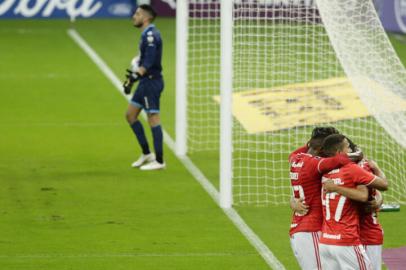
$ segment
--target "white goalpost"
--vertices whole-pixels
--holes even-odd
[[[184,0],[185,1],[177,1],[176,6],[177,13],[176,20],[176,96],[176,102],[177,106],[176,111],[176,140],[175,151],[178,156],[184,156],[187,152],[187,117],[187,75],[188,73],[187,66],[188,42],[188,5],[188,1]]]
[[[189,154],[201,156],[200,161],[208,157],[219,164],[220,205],[225,208],[235,205],[274,205],[287,203],[291,195],[287,157],[289,153],[306,142],[315,126],[333,125],[362,148],[368,158],[376,160],[385,172],[390,182],[390,190],[384,194],[386,202],[406,203],[406,72],[381,25],[371,0],[178,0],[177,5],[177,154],[182,155]]]
[[[233,62],[233,51],[229,49],[233,46],[232,38],[233,36],[233,1],[221,0],[221,29],[220,33],[221,37],[220,86],[220,98],[221,102],[220,111],[220,125],[221,129],[220,136],[220,204],[221,208],[230,208],[233,202],[232,189],[232,127],[233,129],[232,109],[233,70],[232,68]]]

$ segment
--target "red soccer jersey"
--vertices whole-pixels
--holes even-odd
[[[363,207],[361,207],[360,216],[360,233],[361,243],[364,245],[383,245],[383,230],[378,220],[378,212],[368,213],[365,212]],[[363,160],[357,164],[365,170],[372,173],[372,171],[367,160]],[[376,193],[376,189],[372,188],[368,188],[369,194],[369,200],[373,200]]]
[[[298,149],[289,156],[290,166],[290,173],[291,183],[295,199],[296,198],[302,198],[309,207],[308,213],[304,216],[297,213],[293,214],[290,232],[291,235],[297,232],[316,232],[321,230],[322,220],[321,195],[321,176],[325,173],[331,170],[342,166],[351,162],[346,155],[341,154],[334,157],[326,158],[315,157],[302,151],[308,151],[306,147]]]
[[[332,245],[346,246],[361,245],[359,229],[360,231],[359,214],[359,204],[335,192],[327,192],[323,189],[322,193],[323,215],[323,219],[322,234],[320,239],[320,243]],[[356,188],[357,185],[368,185],[375,180],[375,175],[371,174],[354,163],[346,165],[339,169],[334,170],[324,175],[323,178],[332,179],[335,184],[350,188]]]

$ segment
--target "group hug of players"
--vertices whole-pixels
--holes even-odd
[[[381,269],[381,258],[383,238],[383,231],[377,219],[377,212],[382,202],[381,191],[387,190],[389,184],[384,174],[375,162],[365,158],[356,145],[347,137],[341,134],[333,127],[318,127],[313,130],[311,138],[307,144],[289,155],[291,184],[294,194],[290,204],[293,212],[290,234],[291,247],[299,264],[302,269],[326,269],[330,270],[347,269],[374,270]]]

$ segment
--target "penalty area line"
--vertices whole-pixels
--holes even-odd
[[[283,270],[285,268],[258,236],[255,233],[245,222],[241,217],[236,210],[232,208],[228,209],[222,209],[227,216],[263,258],[272,269],[278,269]],[[69,29],[68,34],[81,49],[86,53],[102,72],[111,82],[122,96],[128,100],[130,100],[129,96],[125,95],[122,90],[122,83],[110,68],[103,60],[79,34],[75,29]],[[184,166],[189,171],[216,203],[219,207],[219,193],[212,184],[187,156],[177,156]],[[175,146],[175,142],[165,130],[163,130],[164,140],[167,145],[176,156]],[[144,120],[147,114],[143,113]]]

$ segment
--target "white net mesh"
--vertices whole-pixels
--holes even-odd
[[[289,153],[306,142],[315,126],[333,125],[362,148],[366,156],[377,161],[385,172],[391,184],[390,192],[386,192],[385,200],[406,203],[406,173],[404,167],[406,163],[406,115],[406,78],[404,69],[389,43],[370,0],[326,0],[312,1],[293,0],[279,1],[252,1],[234,0],[233,52],[233,114],[234,118],[233,137],[233,189],[234,203],[240,205],[250,204],[261,205],[287,203],[291,195],[287,158]],[[212,97],[219,94],[219,33],[220,23],[217,15],[213,17],[190,18],[190,29],[189,48],[197,49],[189,54],[189,87],[189,149],[218,151],[219,129],[219,107]],[[204,7],[219,10],[219,5],[210,4]]]
[[[214,150],[218,149],[219,139],[219,106],[213,102],[213,96],[218,95],[220,90],[220,75],[219,71],[220,61],[220,6],[218,3],[206,4],[202,1],[190,1],[189,7],[188,38],[188,49],[189,53],[188,60],[188,130],[187,134],[188,140],[188,150],[192,152],[197,151],[210,150]]]
[[[296,127],[294,122],[290,128],[279,128],[277,122],[289,122],[299,115],[301,108],[315,114],[322,109],[304,108],[311,104],[315,97],[311,92],[301,97],[299,102],[300,89],[290,93],[284,86],[330,78],[342,73],[334,54],[329,45],[327,36],[322,26],[317,23],[318,17],[316,10],[311,6],[285,5],[261,5],[251,2],[245,1],[235,6],[234,25],[234,92],[250,93],[253,97],[245,102],[248,111],[251,105],[255,105],[256,109],[243,126],[238,118],[234,124],[234,151],[233,155],[234,177],[234,201],[238,204],[262,204],[287,202],[290,196],[290,184],[287,175],[288,171],[287,156],[292,149],[305,144],[310,129]],[[276,121],[273,129],[270,125],[270,121]],[[249,120],[254,124],[248,129]],[[306,125],[306,118],[301,124]],[[285,103],[290,100],[291,104]]]
[[[406,114],[402,103],[406,98],[406,72],[393,49],[377,17],[371,1],[350,1],[344,6],[345,1],[331,1],[319,0],[318,5],[323,16],[323,20],[333,45],[348,76],[351,80],[363,101],[379,122],[396,141],[406,149],[406,142],[405,137],[406,131]],[[349,18],[344,23],[337,23],[340,17]],[[393,99],[397,97],[401,100]]]

